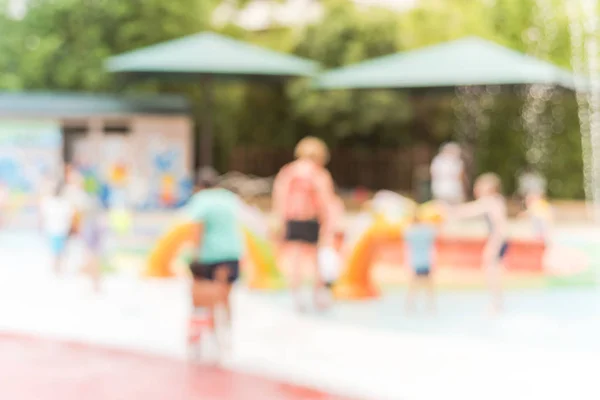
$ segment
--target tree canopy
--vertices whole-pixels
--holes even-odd
[[[305,28],[282,27],[264,32],[247,32],[235,26],[211,27],[211,14],[219,0],[95,0],[29,0],[27,13],[20,19],[11,18],[7,12],[0,12],[0,90],[68,90],[98,92],[113,91],[161,91],[181,93],[196,101],[200,96],[195,84],[149,82],[125,85],[106,72],[102,63],[108,56],[204,30],[212,30],[277,50],[292,53],[318,61],[326,68],[332,68],[395,52],[408,50],[474,34],[568,68],[573,60],[571,24],[564,0],[420,0],[418,8],[399,13],[380,8],[360,8],[350,0],[324,0],[325,15],[321,20]],[[477,154],[477,170],[497,170],[512,186],[516,171],[527,163],[538,165],[549,176],[551,192],[556,196],[579,197],[583,195],[581,145],[575,98],[572,94],[550,88],[527,88],[500,90],[493,96],[474,91],[412,94],[405,91],[315,91],[306,80],[298,80],[286,86],[238,83],[220,84],[217,96],[217,159],[227,168],[228,153],[238,144],[289,147],[300,137],[309,134],[320,136],[333,146],[400,147],[423,143],[435,147],[448,138],[475,134],[480,150]],[[0,0],[0,9],[7,10],[6,0]],[[542,146],[541,155],[530,149]]]

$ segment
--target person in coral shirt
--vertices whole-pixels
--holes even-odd
[[[308,265],[313,272],[314,282],[314,301],[317,308],[325,308],[322,292],[323,283],[318,272],[317,253],[317,246],[333,246],[335,226],[330,222],[335,196],[333,179],[325,167],[329,159],[329,152],[324,142],[317,138],[306,137],[297,144],[295,151],[296,160],[284,166],[275,178],[273,189],[273,210],[282,242],[281,253],[282,262],[291,275],[291,286],[298,310],[303,311],[304,307],[300,294],[300,290],[303,278],[303,271]]]

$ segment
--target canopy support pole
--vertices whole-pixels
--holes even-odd
[[[211,77],[206,77],[202,79],[201,86],[201,100],[202,104],[201,115],[201,128],[198,152],[200,156],[200,165],[212,167],[213,165],[213,131],[214,127],[213,122],[213,81]]]

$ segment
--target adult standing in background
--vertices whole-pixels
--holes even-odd
[[[465,201],[465,169],[460,146],[455,143],[451,142],[442,146],[439,152],[434,158],[431,165],[431,176],[432,192],[434,199],[446,202],[454,205],[459,204]]]
[[[282,256],[284,265],[291,275],[291,286],[298,310],[302,312],[305,308],[300,294],[304,268],[311,267],[315,281],[314,292],[314,303],[319,308],[327,307],[324,300],[323,283],[318,270],[317,246],[328,247],[333,245],[334,228],[331,220],[335,197],[333,179],[325,167],[329,159],[329,152],[325,143],[319,139],[312,137],[306,137],[297,144],[295,151],[296,160],[284,166],[276,176],[273,187],[273,211],[279,227],[279,234],[282,234]]]

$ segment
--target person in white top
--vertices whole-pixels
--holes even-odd
[[[435,200],[443,201],[447,203],[456,205],[465,201],[464,185],[465,169],[461,156],[461,149],[459,145],[455,143],[448,143],[443,146],[438,154],[433,160],[431,166],[431,171],[432,193]]]
[[[40,206],[42,221],[43,232],[47,235],[54,259],[54,267],[55,273],[60,274],[61,270],[61,263],[68,237],[72,227],[75,210],[70,201],[63,195],[63,184],[61,183],[56,185],[53,193],[44,197],[41,201]]]

